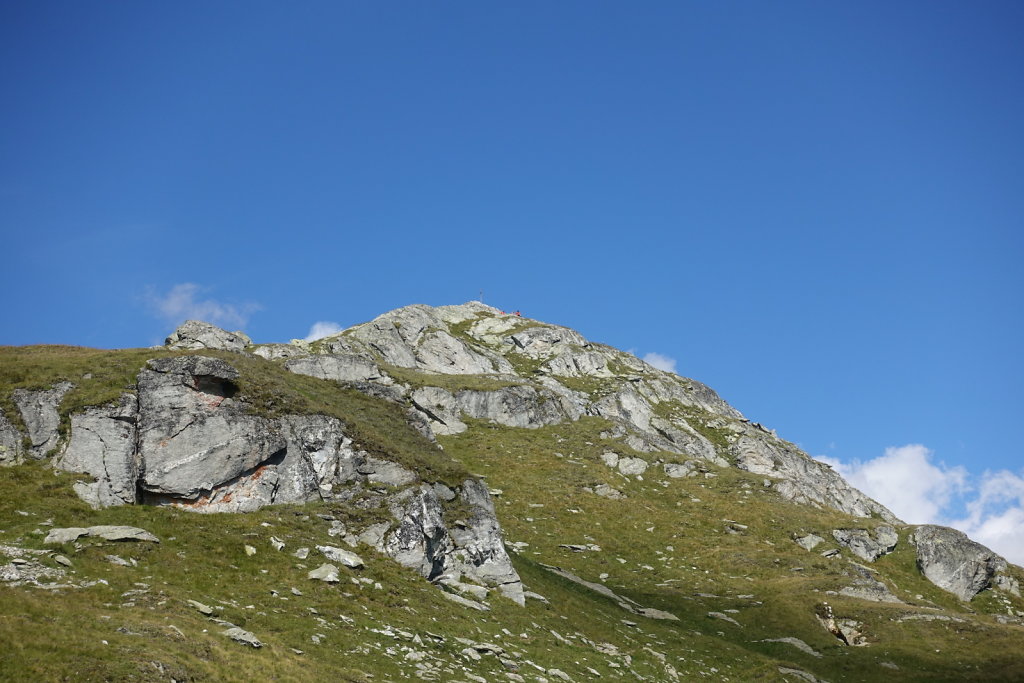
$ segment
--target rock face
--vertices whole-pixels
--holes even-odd
[[[860,517],[879,516],[889,522],[898,522],[897,518],[886,508],[849,485],[843,478],[826,465],[810,458],[790,445],[773,437],[765,438],[765,434],[747,434],[740,438],[733,448],[736,467],[758,474],[781,478],[776,487],[783,497],[798,503],[824,505]]]
[[[136,457],[138,400],[134,394],[125,393],[117,405],[89,408],[83,413],[71,415],[71,438],[64,452],[55,459],[54,466],[62,470],[87,473],[96,478],[95,482],[75,482],[74,487],[80,497],[95,508],[137,502],[136,484],[139,477],[139,464]]]
[[[463,504],[470,512],[469,518],[451,527],[449,532],[456,547],[449,573],[457,572],[489,586],[494,586],[507,597],[520,604],[524,604],[523,587],[518,575],[504,549],[501,527],[496,516],[493,502],[485,485],[477,479],[467,479],[463,484],[459,495]]]
[[[997,573],[1008,565],[1004,559],[987,548],[971,540],[961,532],[947,527],[924,525],[915,530],[913,538],[917,551],[917,567],[932,583],[967,602],[990,585]]]
[[[241,332],[229,332],[207,323],[194,320],[188,320],[178,327],[165,341],[165,345],[171,349],[192,350],[215,349],[223,350],[240,351],[244,350],[246,346],[252,343],[248,336]]]
[[[22,438],[20,433],[9,420],[1,409],[0,412],[0,466],[14,464],[21,461],[22,457]]]
[[[397,524],[378,535],[373,543],[379,550],[399,563],[416,571],[426,578],[439,582],[459,582],[464,577],[499,590],[502,594],[521,605],[525,604],[522,584],[504,549],[500,528],[486,486],[471,478],[463,484],[460,495],[462,503],[473,513],[469,519],[456,521],[454,525],[447,525],[436,487],[424,485],[407,489],[393,498],[390,504],[391,513]]]
[[[833,531],[833,536],[839,544],[848,548],[856,555],[865,561],[873,562],[880,557],[893,551],[898,543],[899,537],[895,529],[887,525],[878,526],[873,532],[863,529],[838,529]]]
[[[295,373],[341,382],[348,382],[371,381],[385,383],[388,377],[377,364],[366,358],[355,354],[335,354],[331,355],[304,356],[289,359],[285,364],[286,368]]]
[[[20,389],[14,391],[12,397],[18,408],[28,431],[30,445],[27,455],[34,459],[43,459],[57,446],[59,437],[58,430],[60,422],[58,407],[63,397],[75,386],[69,382],[59,382],[49,389],[33,391]]]
[[[269,420],[248,414],[247,407],[235,401],[237,370],[224,361],[199,355],[151,360],[139,375],[139,449],[143,462],[141,485],[144,492],[194,500],[202,494],[209,495],[225,485],[238,485],[241,477],[254,478],[256,468],[273,457],[284,458],[285,439]],[[274,486],[274,482],[268,482],[262,486]]]

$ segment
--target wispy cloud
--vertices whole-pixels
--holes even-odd
[[[238,304],[227,303],[211,298],[203,298],[203,293],[208,289],[194,283],[181,283],[173,286],[168,292],[162,294],[152,289],[146,292],[145,298],[153,313],[171,325],[177,325],[188,319],[201,320],[218,326],[237,328],[243,327],[248,321],[250,315],[261,308],[258,304],[249,302]]]
[[[961,466],[951,467],[933,461],[934,453],[922,444],[910,444],[904,446],[887,448],[882,456],[866,461],[855,460],[848,463],[826,456],[816,458],[831,465],[851,484],[888,507],[900,518],[911,524],[935,523],[956,528],[1017,564],[1024,564],[1024,477],[1005,470],[973,475]]]
[[[313,324],[304,340],[310,342],[339,333],[343,328],[337,323],[329,321],[319,321]]]
[[[676,360],[668,356],[655,352],[649,352],[643,356],[642,360],[652,366],[662,371],[676,373]]]

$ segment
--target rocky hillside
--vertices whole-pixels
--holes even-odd
[[[11,655],[0,662],[0,678],[167,680],[339,677],[343,680],[738,680],[1017,680],[1024,679],[1022,570],[951,528],[906,525],[825,466],[734,409],[704,384],[655,369],[629,354],[587,340],[573,330],[514,316],[475,302],[459,306],[408,306],[314,343],[255,344],[244,335],[190,320],[159,348],[108,352],[74,347],[0,347],[0,563],[0,640]]]

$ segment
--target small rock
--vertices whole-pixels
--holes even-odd
[[[817,658],[821,658],[822,654],[814,650],[806,642],[794,637],[781,637],[783,638],[766,639],[760,642],[776,642],[790,645],[808,654]]]
[[[301,560],[305,560],[308,557],[310,550],[308,547],[303,547],[296,550],[293,554],[293,556]]]
[[[285,543],[279,539],[271,535],[270,540],[271,545],[273,546],[275,550],[280,551],[285,547]]]
[[[597,495],[614,500],[619,500],[625,497],[621,491],[606,484],[599,484],[593,487],[593,492]]]
[[[733,624],[737,626],[742,627],[742,625],[738,622],[729,616],[721,612],[708,612],[707,615],[708,617],[717,619],[725,621]]]
[[[72,565],[71,561],[66,557],[62,555],[55,555],[54,558],[55,562],[66,567],[71,567]]]
[[[785,677],[794,676],[800,680],[805,681],[808,683],[826,683],[826,682],[803,670],[779,666],[777,671]]]
[[[482,603],[474,601],[456,594],[441,591],[441,595],[451,601],[463,606],[479,611],[490,611],[490,607]]]
[[[189,605],[193,607],[202,614],[206,616],[212,616],[215,611],[213,607],[207,605],[197,601],[189,599],[187,602]]]
[[[232,627],[222,632],[222,634],[237,642],[247,645],[257,649],[262,647],[263,645],[254,634],[238,627]]]
[[[808,551],[813,550],[818,545],[824,541],[824,538],[812,533],[801,537],[794,538],[794,541],[801,547]]]
[[[364,567],[364,562],[359,556],[352,552],[339,548],[331,546],[316,546],[319,551],[328,559],[334,562],[338,562],[349,568],[358,569]]]
[[[648,463],[644,460],[640,458],[619,458],[617,467],[620,473],[627,476],[634,475],[642,475],[648,467]]]
[[[244,548],[245,554],[248,556],[253,556],[257,553],[256,548],[250,545],[245,545]]]
[[[70,528],[55,528],[50,531],[44,540],[44,544],[62,544],[74,541],[80,537],[88,534],[88,529],[84,528],[72,527]]]
[[[142,541],[159,543],[159,539],[148,531],[136,527],[100,525],[87,528],[74,527],[68,528],[54,528],[49,532],[44,540],[45,544],[61,544],[74,541],[83,536],[88,536],[102,538],[109,541]]]
[[[318,580],[330,583],[335,583],[340,582],[338,566],[326,563],[315,569],[309,572],[307,576],[311,579]]]
[[[87,528],[88,536],[102,538],[109,541],[141,541],[159,543],[159,539],[151,533],[143,529],[129,526],[95,526]]]

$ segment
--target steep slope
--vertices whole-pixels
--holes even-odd
[[[469,303],[458,307],[409,306],[314,343],[252,345],[247,337],[193,321],[178,329],[164,350],[98,351],[55,346],[0,350],[0,461],[15,465],[0,472],[0,551],[11,560],[0,568],[0,639],[13,654],[0,665],[0,676],[60,677],[84,666],[86,677],[125,680],[317,676],[481,680],[637,679],[646,680],[1009,680],[1023,678],[1021,570],[951,529],[907,526],[823,465],[742,415],[699,382],[657,370],[628,354],[588,341],[576,332]],[[162,542],[112,541],[88,530],[115,523],[139,526]],[[55,658],[40,657],[55,626],[68,644]],[[259,651],[228,639],[232,626],[263,641]],[[62,604],[56,626],[46,614]]]

